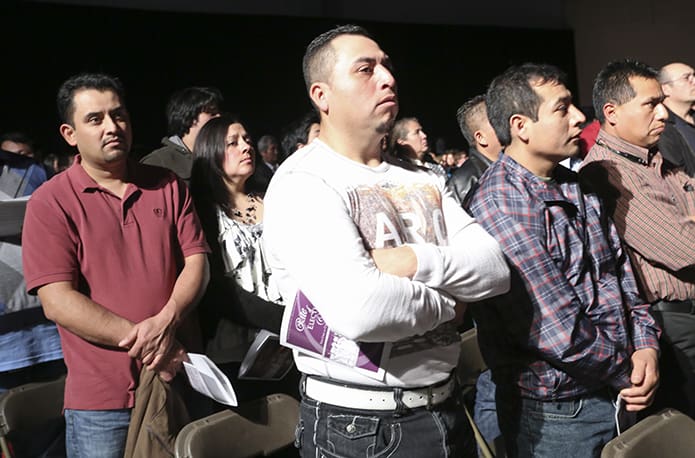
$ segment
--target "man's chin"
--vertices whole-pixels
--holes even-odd
[[[123,160],[127,158],[128,152],[124,150],[111,150],[104,153],[104,159],[106,163],[116,163]]]

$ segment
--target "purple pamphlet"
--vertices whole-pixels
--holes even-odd
[[[298,291],[291,309],[282,337],[282,344],[325,360],[353,367],[361,373],[375,379],[383,380],[385,372],[383,367],[387,361],[390,345],[386,343],[373,343],[355,342],[335,333],[328,327],[315,307],[302,292]]]

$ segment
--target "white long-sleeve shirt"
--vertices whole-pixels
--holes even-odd
[[[318,140],[294,154],[276,172],[265,198],[265,240],[269,261],[283,298],[290,305],[299,289],[312,302],[332,330],[355,341],[372,342],[394,342],[383,383],[368,378],[345,366],[295,352],[298,369],[305,373],[325,376],[352,383],[398,386],[423,386],[445,379],[458,362],[459,336],[450,322],[454,317],[456,300],[467,302],[480,300],[506,292],[509,287],[509,272],[499,246],[458,204],[446,189],[443,180],[423,170],[410,170],[384,162],[374,168],[349,160]],[[376,267],[369,253],[370,249],[396,247],[408,243],[417,255],[417,272],[412,280],[384,273]]]

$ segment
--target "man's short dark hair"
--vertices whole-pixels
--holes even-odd
[[[334,62],[334,53],[330,43],[336,38],[343,35],[360,35],[372,39],[371,35],[363,28],[356,25],[349,24],[339,26],[325,32],[313,39],[306,49],[303,59],[303,74],[307,91],[314,82],[320,81],[324,82],[327,81]]]
[[[566,76],[562,71],[553,65],[543,64],[526,63],[519,66],[510,67],[492,81],[486,94],[487,111],[489,120],[502,146],[508,146],[511,142],[510,118],[517,113],[526,116],[535,122],[538,118],[538,110],[542,102],[541,98],[533,87],[549,83],[566,85]]]
[[[75,109],[74,102],[75,93],[81,90],[94,89],[101,92],[108,91],[114,92],[118,97],[121,103],[125,105],[125,92],[122,84],[118,78],[106,74],[98,73],[81,73],[68,78],[59,88],[56,101],[58,114],[61,123],[69,124],[74,127],[74,122],[73,118]]]
[[[608,63],[599,73],[594,82],[592,94],[592,100],[596,117],[602,125],[605,120],[603,112],[603,108],[606,103],[613,103],[621,105],[630,101],[637,95],[630,82],[630,78],[637,77],[647,79],[657,79],[658,73],[656,69],[642,62],[632,59],[624,59]]]
[[[484,114],[487,117],[485,106],[485,95],[481,94],[474,97],[465,102],[457,111],[457,120],[461,131],[469,147],[475,147],[476,142],[474,134],[477,129],[478,131],[479,124],[475,122],[479,116]]]
[[[223,100],[221,92],[216,87],[189,87],[180,90],[171,95],[167,104],[166,109],[167,125],[168,135],[182,137],[187,134],[197,119],[200,113],[208,113],[212,115],[216,115],[220,113]]]

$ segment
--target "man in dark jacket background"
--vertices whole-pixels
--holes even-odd
[[[452,175],[446,184],[458,198],[462,204],[467,195],[477,182],[479,178],[489,165],[497,159],[502,148],[493,129],[488,120],[484,95],[478,95],[464,103],[457,111],[457,119],[462,133],[469,145],[469,158]]]

